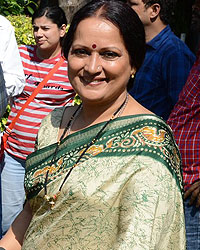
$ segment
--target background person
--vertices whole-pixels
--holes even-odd
[[[35,139],[42,119],[51,111],[55,108],[61,106],[69,105],[74,94],[73,90],[67,76],[67,63],[65,60],[62,64],[20,116],[17,121],[8,138],[4,156],[4,158],[1,163],[2,171],[2,230],[5,233],[14,219],[22,209],[25,197],[24,186],[25,159],[30,153],[34,151]],[[36,46],[20,46],[20,53],[26,77],[26,84],[22,94],[15,98],[8,120],[7,126],[9,125],[41,81],[43,81],[49,72],[61,58],[61,44],[62,40],[65,35],[67,22],[64,12],[60,7],[47,7],[36,11],[32,18],[34,38],[36,42]]]
[[[146,37],[147,50],[144,62],[142,66],[136,75],[133,87],[130,91],[130,94],[140,103],[151,111],[167,120],[170,113],[178,99],[178,96],[186,81],[191,68],[194,62],[195,57],[189,49],[178,37],[174,35],[170,28],[169,23],[173,10],[176,1],[172,0],[128,0],[127,2],[136,12],[139,16],[144,26]]]
[[[142,106],[127,93],[127,84],[131,83],[131,75],[137,71],[142,64],[145,52],[145,36],[143,26],[135,12],[127,4],[117,1],[95,0],[79,10],[75,15],[68,31],[64,45],[64,52],[69,64],[69,78],[72,85],[82,99],[82,105],[78,106],[56,109],[43,120],[38,135],[38,150],[27,158],[25,184],[27,195],[29,201],[0,244],[8,250],[19,248],[23,241],[22,249],[48,249],[141,249],[174,250],[185,249],[185,235],[183,209],[181,191],[180,158],[170,130],[163,120],[153,114]],[[131,27],[127,24],[133,23]]]
[[[22,91],[25,84],[25,79],[22,65],[21,61],[14,32],[14,29],[8,20],[4,17],[0,15],[0,38],[1,36],[0,43],[0,98],[0,117],[2,117],[5,111],[9,98],[19,95]]]
[[[22,65],[19,53],[15,36],[14,29],[8,20],[4,17],[0,15],[0,118],[3,116],[6,110],[6,107],[9,102],[9,99],[20,94],[22,91],[25,84],[25,79]],[[1,188],[0,186],[0,239],[1,237]],[[0,139],[0,149],[1,147],[1,137]],[[1,175],[0,177],[0,183],[1,181]]]
[[[180,94],[179,99],[172,112],[167,122],[173,130],[174,135],[177,143],[179,147],[182,158],[183,177],[185,194],[185,200],[184,204],[185,212],[186,232],[187,246],[187,250],[200,249],[200,242],[199,238],[200,226],[200,48],[199,50],[197,59],[190,72],[189,76],[185,85],[183,89]]]

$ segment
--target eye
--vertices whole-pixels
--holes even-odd
[[[47,27],[43,27],[43,31],[44,29],[46,31],[50,29]]]
[[[138,5],[137,4],[137,3],[129,1],[127,1],[127,3],[130,7]]]
[[[72,54],[78,57],[84,57],[90,55],[90,53],[85,49],[74,49],[73,51],[72,49]]]
[[[104,58],[108,60],[112,60],[117,58],[118,56],[119,58],[119,54],[115,52],[111,51],[105,51],[99,54]]]
[[[37,32],[39,28],[35,26],[33,26],[33,31],[36,32]]]

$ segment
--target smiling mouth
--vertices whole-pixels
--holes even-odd
[[[109,80],[107,78],[95,79],[91,79],[83,77],[80,77],[81,82],[88,85],[98,85],[104,83],[102,82],[106,82]]]

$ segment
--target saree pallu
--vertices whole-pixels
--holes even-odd
[[[33,219],[26,233],[22,249],[27,250],[41,249],[74,250],[85,250],[89,249],[100,250],[121,249],[140,250],[180,250],[185,249],[185,233],[182,197],[182,182],[179,153],[169,127],[158,117],[151,115],[137,115],[117,118],[111,122],[102,135],[86,152],[79,163],[73,170],[62,188],[61,193],[53,209],[49,209],[49,205],[44,199],[44,183],[47,170],[49,170],[47,194],[52,195],[57,192],[66,175],[88,143],[92,140],[105,123],[100,123],[70,135],[62,141],[54,165],[50,164],[52,156],[55,150],[56,144],[45,147],[30,155],[27,160],[27,166],[25,180],[26,193],[33,212]],[[55,110],[43,125],[42,131],[48,131],[49,135],[56,135],[59,129],[49,124],[57,114]],[[40,140],[47,140],[45,135]]]

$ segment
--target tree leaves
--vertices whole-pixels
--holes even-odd
[[[38,7],[37,0],[36,1],[32,0],[0,0],[0,14],[5,15],[3,16],[14,15],[27,14],[32,15],[35,9],[36,8]]]

